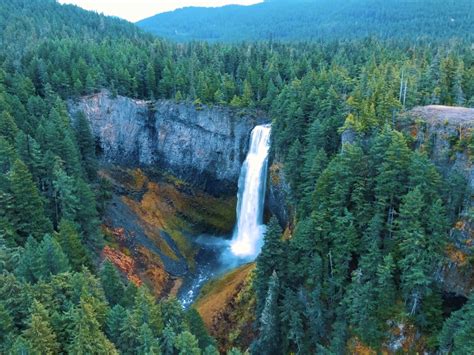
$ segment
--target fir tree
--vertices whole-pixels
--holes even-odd
[[[72,339],[67,349],[70,354],[75,354],[79,355],[86,354],[118,354],[118,353],[114,346],[101,331],[100,323],[98,322],[94,308],[85,298],[81,298],[80,303],[75,312],[72,329]]]
[[[86,118],[85,114],[82,111],[77,114],[75,126],[76,140],[78,144],[79,150],[81,154],[83,165],[89,180],[93,181],[96,179],[98,166],[95,151],[95,140],[90,128],[89,123]]]
[[[72,268],[77,271],[81,270],[83,266],[91,266],[91,261],[88,255],[87,251],[81,242],[81,238],[79,234],[75,225],[71,222],[67,220],[63,219],[59,225],[59,233],[56,234],[56,238],[58,241],[63,251],[67,256]]]
[[[38,238],[51,230],[51,225],[49,221],[45,216],[43,202],[35,185],[32,180],[32,176],[23,162],[16,160],[9,175],[10,187],[11,187],[13,208],[10,215],[13,222],[20,236],[26,238],[29,234]]]
[[[175,339],[175,347],[178,351],[178,355],[200,355],[201,351],[198,345],[197,339],[189,331],[185,331],[177,335]]]
[[[109,303],[112,307],[120,303],[124,296],[125,289],[120,275],[118,271],[111,262],[107,260],[103,265],[100,272],[100,277],[103,288],[107,299]]]
[[[252,346],[252,352],[260,354],[270,354],[279,353],[281,348],[280,330],[278,310],[278,300],[280,289],[279,280],[276,272],[273,272],[269,282],[268,290],[263,309],[259,320],[260,328],[260,333],[258,338]]]
[[[31,344],[32,349],[42,354],[57,354],[60,349],[60,345],[57,341],[56,335],[51,327],[49,314],[42,304],[37,301],[34,301],[32,307],[30,319],[28,323],[28,328],[23,333],[24,339]]]
[[[283,267],[283,243],[281,239],[282,231],[277,219],[273,216],[268,225],[264,238],[264,245],[260,254],[257,259],[257,265],[256,274],[254,282],[254,286],[257,298],[257,315],[262,311],[267,293],[268,282],[268,278],[272,275],[274,271],[279,270]]]

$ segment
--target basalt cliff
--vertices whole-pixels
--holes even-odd
[[[129,167],[157,167],[168,171],[177,177],[215,195],[235,194],[240,169],[248,148],[250,133],[255,125],[266,121],[264,115],[257,112],[250,113],[217,106],[211,107],[185,102],[179,103],[168,100],[149,101],[137,100],[120,96],[114,97],[105,90],[95,95],[85,97],[75,102],[70,102],[70,111],[73,115],[79,111],[83,111],[90,123],[93,132],[96,137],[101,159],[104,164],[113,164]]]

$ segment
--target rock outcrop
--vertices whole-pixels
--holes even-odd
[[[291,212],[292,210],[288,202],[289,200],[290,188],[286,180],[283,168],[283,164],[276,161],[274,161],[269,168],[269,178],[267,186],[266,203],[267,209],[272,214],[276,216],[282,228],[286,228],[292,220]]]
[[[106,91],[69,103],[69,108],[72,116],[79,111],[84,112],[96,137],[101,159],[105,163],[117,164],[129,167],[140,166],[151,167],[155,166],[169,171],[174,175],[194,185],[214,194],[235,194],[240,170],[248,148],[250,133],[255,125],[267,121],[263,115],[242,113],[232,109],[217,106],[211,107],[186,103],[178,103],[167,100],[150,101],[136,100],[119,96],[113,97]]]
[[[474,220],[472,220],[472,212],[474,205],[472,194],[474,190],[473,140],[474,128],[474,109],[431,105],[433,106],[418,107],[408,112],[402,121],[402,129],[413,137],[416,147],[426,151],[441,173],[446,177],[456,173],[464,177],[467,186],[466,193],[465,210],[460,213],[455,226],[451,229],[450,242],[446,251],[448,262],[437,276],[444,286],[445,292],[466,297],[474,290],[474,265],[470,262],[474,257]],[[462,185],[457,187],[463,189]]]
[[[432,105],[430,106],[418,107],[408,112],[409,123],[409,127],[404,127],[405,129],[409,128],[410,134],[414,137],[417,147],[422,147],[426,149],[434,163],[439,167],[444,174],[448,174],[451,171],[456,171],[462,174],[466,179],[471,189],[474,189],[474,171],[472,159],[470,155],[469,143],[474,132],[474,109],[459,107],[453,107]]]

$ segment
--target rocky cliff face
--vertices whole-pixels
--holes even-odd
[[[215,194],[235,194],[241,166],[246,154],[251,130],[256,124],[264,122],[265,118],[240,113],[231,109],[219,107],[196,106],[189,103],[178,103],[166,100],[150,102],[121,97],[112,97],[107,91],[83,98],[76,102],[71,102],[69,106],[72,115],[79,111],[83,111],[88,119],[101,151],[101,158],[104,163],[123,165],[128,167],[137,166],[156,167],[169,170],[173,175]]]
[[[464,201],[464,211],[460,211],[458,218],[450,233],[450,241],[446,251],[447,262],[443,269],[436,275],[443,285],[445,293],[467,297],[474,289],[474,221],[472,217],[474,202],[472,195],[474,188],[474,167],[473,163],[474,145],[474,109],[431,105],[432,106],[417,107],[397,117],[397,128],[411,138],[412,147],[426,152],[444,177],[449,178],[456,174],[461,175],[465,181],[457,180],[458,188],[462,190],[466,188],[466,201]],[[366,146],[370,142],[363,136],[348,128],[342,135],[342,145],[357,143]]]
[[[455,107],[440,106],[432,105],[433,106],[418,107],[412,110],[407,114],[408,120],[408,125],[402,123],[404,129],[409,130],[416,143],[417,148],[422,148],[426,150],[435,164],[439,167],[443,174],[448,174],[452,171],[456,171],[462,174],[466,179],[471,189],[474,189],[474,169],[470,150],[469,146],[473,132],[474,126],[474,109]]]
[[[474,109],[440,106],[426,106],[415,108],[402,117],[401,124],[403,130],[410,133],[414,140],[416,147],[427,151],[433,161],[444,176],[449,177],[452,173],[457,173],[463,176],[467,185],[467,194],[464,211],[459,214],[458,219],[450,234],[450,243],[446,251],[448,262],[437,276],[444,285],[445,292],[466,297],[474,290],[474,221],[472,217],[474,202],[472,195],[474,188],[473,141],[474,125]]]

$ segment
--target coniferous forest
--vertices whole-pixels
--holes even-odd
[[[430,147],[417,147],[412,136],[399,128],[404,113],[416,106],[437,105],[474,107],[473,12],[457,27],[447,29],[433,17],[429,34],[417,35],[417,21],[428,21],[422,13],[412,17],[411,26],[399,27],[395,20],[371,36],[338,34],[311,40],[297,33],[289,40],[255,38],[246,42],[194,42],[178,43],[146,33],[131,23],[47,0],[12,0],[0,2],[0,354],[218,354],[218,347],[194,307],[185,311],[175,298],[158,300],[146,289],[126,280],[111,262],[102,262],[100,255],[105,244],[101,221],[110,191],[100,174],[95,139],[84,114],[71,119],[66,103],[107,88],[111,94],[146,100],[167,99],[199,105],[228,106],[243,112],[265,111],[272,120],[271,160],[281,164],[290,189],[288,203],[293,214],[289,226],[282,226],[275,217],[269,219],[264,246],[256,262],[253,284],[255,307],[254,339],[249,349],[226,349],[231,354],[348,354],[351,341],[381,353],[398,324],[413,328],[428,353],[470,354],[474,352],[474,293],[455,310],[446,310],[438,271],[448,262],[451,228],[461,220],[472,221],[471,196],[467,179],[456,171],[442,172],[430,158]],[[463,151],[472,157],[474,142],[472,134],[452,141],[452,151]],[[360,138],[353,144],[341,144],[341,137],[348,131]],[[467,263],[474,265],[472,253]]]

